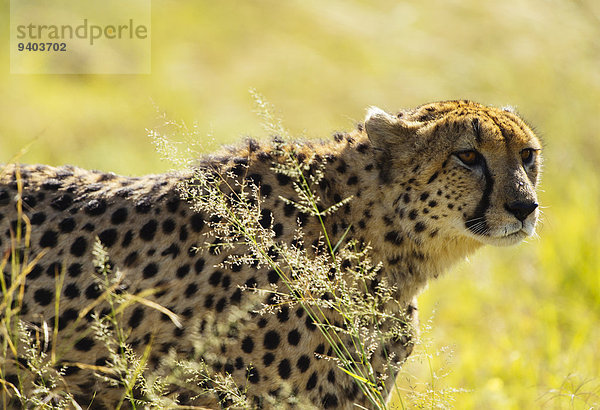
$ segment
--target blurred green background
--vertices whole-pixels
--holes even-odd
[[[507,0],[503,1],[433,0],[428,2],[347,0],[321,1],[313,0],[201,1],[193,2],[154,0],[152,4],[152,75],[11,75],[8,71],[8,30],[2,30],[0,93],[0,162],[7,161],[33,140],[33,145],[20,161],[75,165],[127,174],[156,173],[167,169],[146,135],[146,129],[162,124],[161,114],[190,125],[196,122],[199,134],[207,136],[207,151],[246,135],[263,136],[260,118],[255,115],[248,89],[255,88],[274,104],[289,130],[297,136],[323,138],[338,130],[349,130],[362,118],[368,105],[376,105],[391,111],[435,100],[466,98],[493,105],[514,105],[536,128],[545,141],[545,162],[540,198],[544,210],[537,237],[515,248],[486,248],[433,284],[420,298],[420,317],[433,328],[424,332],[431,361],[417,355],[400,380],[405,405],[419,405],[410,390],[425,392],[434,386],[427,407],[454,405],[460,409],[589,408],[600,406],[600,51],[600,3],[595,0]],[[8,1],[0,5],[1,27],[8,27]],[[443,393],[464,388],[452,403]]]

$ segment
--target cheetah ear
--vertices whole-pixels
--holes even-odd
[[[414,135],[415,131],[423,124],[405,120],[398,116],[391,115],[377,107],[369,107],[365,121],[365,127],[367,134],[373,145],[377,148],[383,149],[387,151],[407,140],[412,140],[411,135]]]

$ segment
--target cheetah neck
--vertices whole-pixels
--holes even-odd
[[[444,230],[439,227],[445,221],[426,218],[413,207],[418,201],[418,189],[415,185],[409,172],[402,178],[387,182],[382,179],[381,174],[386,164],[377,164],[374,151],[369,142],[368,138],[362,131],[346,134],[342,140],[335,143],[333,151],[338,151],[338,159],[329,165],[326,172],[326,178],[332,183],[321,193],[324,198],[335,201],[352,196],[352,200],[332,217],[329,226],[340,239],[342,230],[349,229],[352,237],[371,245],[374,260],[383,262],[382,275],[386,275],[388,282],[397,287],[396,300],[402,304],[407,303],[424,288],[428,280],[436,278],[456,262],[464,259],[479,247],[480,243],[464,236],[443,234]]]

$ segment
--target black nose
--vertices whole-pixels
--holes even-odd
[[[506,210],[510,213],[514,215],[519,221],[523,222],[527,217],[529,215],[538,207],[537,203],[529,201],[512,201],[514,202],[504,204]]]

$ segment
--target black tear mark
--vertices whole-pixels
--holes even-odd
[[[481,129],[480,125],[479,120],[478,118],[473,118],[472,122],[472,126],[476,139],[477,143],[481,143]]]
[[[485,218],[485,214],[490,205],[490,199],[494,184],[494,180],[488,168],[484,157],[481,155],[481,167],[483,171],[485,180],[485,188],[482,197],[473,214],[469,217],[465,223],[465,226],[474,233],[477,234],[487,231],[488,227],[487,222]]]

